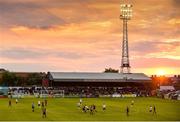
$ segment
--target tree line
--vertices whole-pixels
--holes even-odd
[[[29,73],[27,77],[24,77],[16,75],[16,73],[10,72],[8,71],[6,71],[2,73],[2,77],[0,83],[0,85],[5,86],[24,86],[41,85],[41,84],[43,77],[40,73]]]
[[[42,75],[42,73],[28,73],[28,76],[25,77],[17,75],[16,73],[7,71],[3,71],[5,72],[2,72],[2,76],[0,81],[0,85],[3,86],[25,86],[40,85],[38,86],[42,85],[42,81],[45,76],[46,75]],[[102,72],[107,73],[118,73],[119,71],[119,70],[111,68],[104,68],[106,69]]]

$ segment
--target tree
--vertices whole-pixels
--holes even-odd
[[[17,76],[17,79],[15,85],[18,86],[24,86],[26,79],[26,78],[19,76]]]
[[[3,72],[2,77],[2,85],[9,86],[14,86],[16,84],[17,80],[17,78],[15,74],[8,71],[4,71],[6,72]]]
[[[120,71],[118,69],[114,69],[110,67],[111,68],[105,68],[104,74],[105,73],[118,73]]]
[[[33,73],[31,74],[30,74],[27,80],[27,85],[41,85],[42,79],[42,78],[41,74],[37,73]]]

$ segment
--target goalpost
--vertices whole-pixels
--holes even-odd
[[[60,98],[64,97],[64,90],[41,90],[39,95],[38,96],[41,98],[49,98],[47,97],[56,98]],[[36,95],[36,96],[37,96],[38,95]]]
[[[55,98],[59,98],[64,97],[64,90],[52,90],[53,97]]]

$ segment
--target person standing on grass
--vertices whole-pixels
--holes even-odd
[[[154,105],[153,110],[153,114],[156,114],[156,107]]]
[[[38,107],[40,107],[41,103],[42,102],[38,101]]]
[[[16,105],[18,103],[18,99],[16,99]]]
[[[45,102],[45,106],[47,106],[48,102],[47,104],[47,99],[45,99],[44,102]]]
[[[134,105],[134,101],[132,99],[131,104],[132,107]]]
[[[82,104],[82,100],[81,97],[79,103]]]
[[[89,108],[86,104],[85,107],[86,111],[90,110],[89,109]]]
[[[106,109],[106,105],[104,103],[102,106],[103,111],[107,110]]]
[[[90,115],[93,115],[93,105],[91,105],[90,108]]]
[[[44,102],[41,102],[41,107],[44,108]]]
[[[152,110],[152,106],[149,107],[149,111],[151,114]]]
[[[93,111],[97,112],[96,107],[93,103],[92,107],[93,105]]]
[[[77,106],[80,110],[81,106],[81,105],[78,101]]]
[[[33,101],[32,106],[32,112],[34,112],[35,106]]]
[[[12,103],[10,99],[9,101],[9,107],[13,106],[12,105]]]
[[[85,112],[86,112],[85,105],[82,107],[82,111]]]
[[[129,107],[127,105],[126,111],[126,115],[129,116]]]
[[[46,118],[46,113],[47,115],[46,110],[46,108],[44,108],[46,107],[42,108],[42,117],[45,118]]]

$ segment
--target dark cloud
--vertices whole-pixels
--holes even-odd
[[[9,49],[1,49],[0,52],[0,56],[4,58],[17,59],[21,60],[22,59],[33,59],[45,57],[50,56],[59,58],[70,59],[80,59],[85,57],[85,56],[89,57],[93,56],[92,54],[88,53],[82,53],[74,51],[55,51],[40,49],[33,49],[17,48],[13,48]]]
[[[159,51],[158,45],[155,43],[154,42],[142,41],[143,42],[138,42],[132,45],[131,46],[131,50],[135,52],[144,53],[142,54],[146,53],[149,53]]]
[[[12,49],[8,49],[0,50],[0,56],[2,57],[16,59],[24,59],[37,58],[41,57],[41,56],[46,54],[44,53],[33,50],[30,50],[21,48],[10,48]]]
[[[0,26],[7,28],[10,26],[24,26],[30,29],[26,31],[18,31],[18,27],[11,28],[11,32],[2,32],[9,36],[2,36],[4,40],[8,40],[0,47],[6,47],[7,44],[10,47],[20,47],[18,48],[9,48],[4,49],[0,48],[0,57],[8,58],[13,62],[15,60],[20,62],[24,59],[30,59],[35,62],[43,58],[50,60],[50,64],[58,66],[59,65],[62,69],[68,67],[68,66],[55,61],[52,64],[51,59],[56,58],[64,60],[71,59],[67,61],[74,62],[75,60],[80,64],[76,64],[82,69],[82,63],[86,63],[89,65],[84,68],[97,68],[109,64],[115,64],[119,65],[120,61],[120,43],[122,31],[122,24],[118,17],[120,13],[120,4],[125,1],[119,0],[0,0]],[[128,23],[130,55],[134,53],[135,58],[131,61],[133,66],[146,68],[156,66],[170,66],[179,67],[179,60],[167,59],[160,59],[160,57],[167,57],[165,56],[161,56],[160,52],[163,51],[171,58],[176,58],[177,53],[175,49],[180,49],[179,35],[180,31],[178,27],[179,17],[180,0],[129,0],[133,5],[133,19]],[[5,65],[8,67],[18,69],[15,63]],[[32,30],[31,28],[47,30],[55,27],[54,31],[50,31]],[[151,52],[158,58],[153,58],[143,59],[148,57]],[[45,49],[33,49],[33,47],[37,47],[37,44]],[[26,65],[21,66],[19,62],[18,66],[26,70]],[[31,44],[28,49],[22,47],[26,45]],[[177,42],[164,42],[170,39]],[[33,64],[32,67],[38,68],[38,64]],[[69,49],[69,44],[75,48]],[[55,25],[63,25],[66,24],[66,26],[62,27]],[[20,45],[16,44],[16,40],[21,43]],[[48,50],[50,45],[53,50]],[[106,25],[106,21],[111,23],[109,24]],[[14,35],[18,37],[14,40]],[[64,48],[58,50],[56,49],[62,47]],[[118,56],[117,64],[115,60]],[[92,64],[92,60],[94,60],[94,65]],[[137,57],[141,57],[141,59],[137,59]],[[73,66],[69,66],[70,70]],[[73,40],[73,42],[69,41],[69,40]],[[84,59],[82,60],[76,60],[78,59]]]
[[[56,52],[55,55],[56,57],[68,59],[78,59],[83,58],[83,55],[80,54],[75,52]]]
[[[45,29],[43,28],[47,29],[50,26],[68,23],[77,23],[93,21],[101,21],[113,19],[118,19],[119,13],[120,15],[119,7],[120,1],[118,0],[98,0],[94,1],[90,0],[17,0],[16,2],[13,0],[0,0],[0,26],[5,25],[19,25],[38,28]],[[172,18],[175,17],[179,16],[179,12],[173,8],[172,7],[170,8],[165,4],[160,1],[158,3],[156,0],[152,0],[152,2],[142,2],[144,1],[139,2],[135,0],[133,9],[135,12],[135,17],[137,20],[142,18],[147,20],[147,21],[151,23],[144,23],[147,25],[147,24],[151,24],[151,27],[157,25],[157,21],[154,20],[159,19],[159,21],[163,21],[165,20],[167,21]],[[46,10],[48,9],[53,9],[60,10],[53,14]],[[146,12],[141,10],[145,7],[138,7],[141,5],[149,6],[149,10],[148,8]],[[179,0],[174,0],[174,3],[179,4]],[[140,22],[136,22],[136,23],[141,30],[142,28],[137,24]],[[152,5],[155,1],[156,4],[152,6]],[[162,5],[163,7],[157,7],[155,6],[160,6]],[[152,16],[156,16],[156,18],[152,18]],[[169,9],[165,11],[164,10],[168,8]],[[55,14],[59,16],[55,16],[55,15]],[[156,9],[152,8],[155,7]]]
[[[178,47],[180,47],[180,42],[177,41],[173,42],[165,42],[154,40],[156,41],[144,41],[146,40],[138,42],[137,42],[131,45],[131,50],[134,52],[142,53],[143,55],[146,54],[160,52],[165,50],[168,51],[172,51]],[[168,48],[170,49],[167,49]]]
[[[174,6],[178,7],[179,9],[180,5],[180,0],[173,0]]]
[[[7,69],[11,71],[15,71],[18,72],[16,71],[23,72],[27,71],[30,72],[42,72],[42,71],[46,72],[52,69],[53,68],[55,68],[55,66],[52,66],[52,65],[41,62],[42,63],[31,63],[23,62],[25,63],[20,62],[22,63],[0,63],[0,67]]]
[[[35,3],[28,3],[16,2],[4,1],[0,1],[0,26],[4,27],[13,26],[23,26],[37,28],[45,29],[50,26],[57,25],[65,24],[66,22],[62,19],[51,14],[45,9],[44,9],[39,5]]]
[[[109,20],[108,16],[111,15],[112,10],[105,5],[109,3],[109,0],[100,0],[96,1],[88,0],[36,0],[29,0],[25,1],[21,0],[16,1],[16,2],[12,0],[5,0],[7,1],[0,0],[0,17],[1,21],[0,22],[0,26],[5,25],[3,26],[12,25],[19,25],[24,26],[41,28],[50,26],[54,25],[58,25],[66,23],[77,23],[93,21],[102,20]],[[56,9],[58,13],[51,14],[48,10],[49,9]],[[112,4],[117,3],[117,0],[111,0],[111,4]],[[95,5],[102,6],[99,8],[94,6],[97,6]],[[56,16],[54,15],[58,15],[58,17]],[[115,16],[116,18],[119,16]],[[107,7],[102,7],[105,6]],[[97,15],[98,12],[98,17]]]

